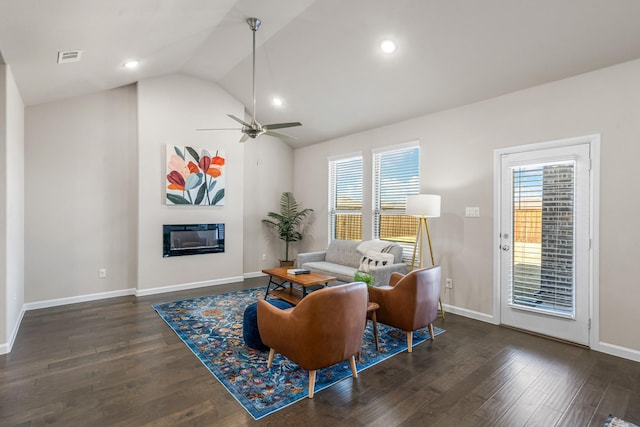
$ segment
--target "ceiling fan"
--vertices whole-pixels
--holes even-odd
[[[243,134],[239,142],[244,142],[249,138],[255,138],[263,134],[269,135],[283,139],[294,139],[294,137],[278,132],[272,130],[292,127],[301,126],[300,122],[279,123],[262,125],[257,121],[255,112],[256,108],[255,81],[255,50],[255,35],[261,24],[260,19],[252,17],[247,19],[248,24],[253,33],[253,86],[252,90],[253,106],[251,123],[248,123],[241,119],[233,115],[229,114],[228,116],[242,125],[242,128],[205,129],[196,129],[199,130],[241,130]]]

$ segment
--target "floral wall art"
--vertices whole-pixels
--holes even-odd
[[[171,145],[166,145],[167,163],[166,186],[166,205],[189,205],[218,206],[224,205],[225,185],[225,159],[224,152]]]

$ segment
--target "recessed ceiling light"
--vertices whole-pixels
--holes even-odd
[[[282,107],[284,103],[282,99],[278,97],[273,97],[272,100],[272,104],[277,107]]]
[[[390,40],[384,40],[380,45],[381,50],[385,53],[389,54],[395,52],[397,48],[396,43]]]
[[[139,62],[135,60],[133,60],[125,62],[123,66],[128,69],[134,69],[138,67],[139,63]]]

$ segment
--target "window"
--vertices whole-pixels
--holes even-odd
[[[345,158],[329,161],[329,235],[331,239],[362,240],[362,215],[363,185],[362,180],[363,160],[361,154]]]
[[[404,248],[404,259],[409,261],[413,253],[418,221],[416,217],[406,215],[406,195],[419,194],[420,183],[419,146],[418,141],[410,143],[374,151],[373,160],[373,216],[373,237],[384,240],[399,242]]]
[[[545,164],[538,164],[512,168],[513,178],[513,263],[511,297],[510,303],[517,306],[533,308],[557,314],[575,316],[574,303],[574,240],[575,227],[574,223],[575,209],[575,160],[569,160]]]

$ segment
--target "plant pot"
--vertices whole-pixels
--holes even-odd
[[[296,260],[283,261],[285,260],[280,260],[280,267],[294,267],[295,261]]]

